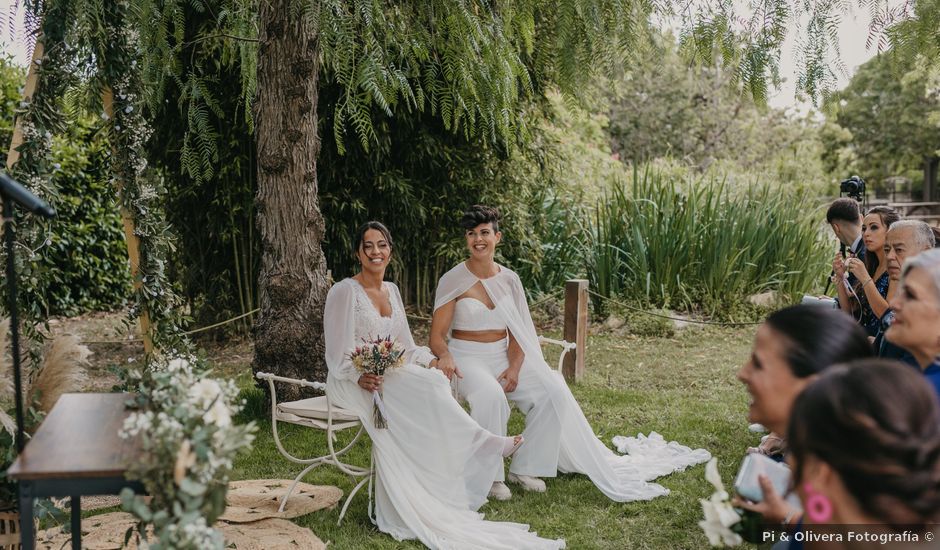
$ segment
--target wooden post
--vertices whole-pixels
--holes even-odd
[[[562,370],[563,375],[568,383],[576,382],[580,380],[584,372],[584,360],[586,349],[588,322],[588,281],[583,279],[575,279],[566,281],[565,290],[564,327],[563,340],[577,344],[577,348],[568,352],[564,359]]]
[[[28,72],[23,94],[23,100],[27,102],[31,100],[37,86],[38,78],[37,65],[40,63],[44,53],[44,47],[41,37],[36,41],[33,53],[32,60],[28,68]],[[15,124],[6,163],[7,172],[11,170],[15,163],[19,160],[20,154],[18,150],[23,141],[22,121],[19,116],[15,122]]]
[[[143,285],[139,274],[140,266],[139,237],[135,234],[135,224],[130,212],[122,205],[120,209],[128,252],[131,273],[135,292]],[[139,318],[141,335],[143,340],[145,354],[150,355],[153,350],[153,346],[149,313],[145,307],[141,309]],[[109,86],[102,92],[102,99],[105,112],[109,119],[113,118],[114,113],[113,104],[113,92]],[[120,196],[123,191],[124,181],[116,180],[116,193],[120,202]]]

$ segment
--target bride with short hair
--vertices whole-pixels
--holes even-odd
[[[651,499],[668,493],[667,488],[649,481],[658,477],[711,459],[705,449],[693,450],[674,442],[667,442],[655,432],[648,437],[621,438],[621,452],[628,451],[628,455],[617,455],[597,438],[562,376],[544,361],[521,281],[515,273],[494,261],[494,253],[502,235],[498,228],[499,214],[495,208],[477,205],[466,211],[461,222],[470,256],[441,277],[436,293],[430,340],[431,348],[440,358],[437,368],[456,381],[458,394],[469,402],[472,417],[489,431],[504,434],[509,416],[509,401],[513,402],[526,417],[525,436],[528,442],[514,455],[508,479],[531,491],[546,491],[543,477],[555,477],[559,471],[585,474],[610,499],[621,502]],[[503,483],[503,464],[497,464],[491,496],[503,500],[511,497],[511,492]]]
[[[393,250],[391,234],[383,224],[369,221],[359,229],[355,241],[361,272],[334,285],[329,292],[323,316],[328,370],[327,390],[333,402],[359,416],[371,438],[374,452],[376,504],[374,521],[380,530],[399,540],[416,538],[433,549],[516,549],[553,550],[565,547],[564,540],[541,539],[524,524],[487,521],[476,510],[486,502],[487,493],[505,456],[512,454],[523,442],[521,436],[503,437],[483,429],[454,401],[447,378],[435,368],[437,361],[428,348],[415,345],[397,286],[383,280]],[[360,342],[390,335],[405,348],[405,365],[380,376],[358,373],[350,359],[350,354]],[[380,430],[374,426],[372,392],[381,389],[388,427]]]

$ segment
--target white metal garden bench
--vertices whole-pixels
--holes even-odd
[[[562,373],[563,362],[568,352],[577,348],[577,344],[563,340],[552,339],[539,335],[538,340],[540,344],[552,344],[562,346],[563,349],[559,357],[556,369],[559,373]]]
[[[285,458],[297,464],[305,465],[281,500],[279,512],[283,512],[289,497],[303,477],[315,468],[322,465],[332,465],[351,477],[354,482],[357,478],[361,478],[350,492],[341,509],[337,525],[341,524],[343,518],[354,496],[364,485],[368,484],[368,516],[372,519],[373,461],[371,453],[368,469],[343,462],[340,457],[349,451],[365,433],[365,429],[358,417],[354,414],[333,404],[326,393],[326,385],[322,383],[278,376],[268,373],[258,372],[256,378],[267,381],[270,389],[272,418],[271,423],[274,440],[278,449]],[[287,451],[281,441],[278,430],[278,422],[284,422],[326,432],[328,454],[313,458],[298,458]],[[326,395],[294,401],[278,403],[275,382],[290,384],[322,391]],[[359,428],[351,441],[344,447],[338,450],[334,448],[337,433],[352,428]]]

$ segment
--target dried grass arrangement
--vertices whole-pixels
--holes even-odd
[[[87,378],[86,369],[91,352],[78,338],[72,335],[61,335],[53,338],[44,351],[43,358],[37,365],[25,357],[22,364],[24,406],[28,408],[25,421],[25,431],[29,434],[49,411],[62,394],[81,390]],[[16,430],[14,415],[15,390],[13,383],[13,370],[8,338],[10,326],[9,320],[5,319],[0,322],[0,470],[6,471],[15,457],[14,441]],[[14,483],[3,477],[0,481],[0,510],[16,508],[16,496]],[[23,349],[28,349],[28,344],[24,343]]]
[[[41,364],[35,366],[25,357],[23,361],[24,403],[34,405],[39,412],[47,413],[62,394],[80,390],[87,379],[86,370],[88,359],[92,353],[75,335],[66,334],[54,337],[46,349]],[[9,328],[9,319],[4,319],[0,324],[0,412],[6,413],[14,399],[12,363],[8,342]],[[2,420],[3,426],[9,430],[6,420]],[[14,425],[11,419],[10,426]]]

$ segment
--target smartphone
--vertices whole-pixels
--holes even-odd
[[[786,465],[759,453],[751,453],[746,456],[734,482],[734,488],[737,494],[753,502],[759,502],[763,500],[763,493],[757,477],[762,474],[767,476],[778,494],[784,497],[789,490],[791,471]]]
[[[837,301],[831,298],[818,297],[809,295],[804,295],[801,301],[801,304],[806,305],[810,305],[823,307],[837,309],[838,305]]]

